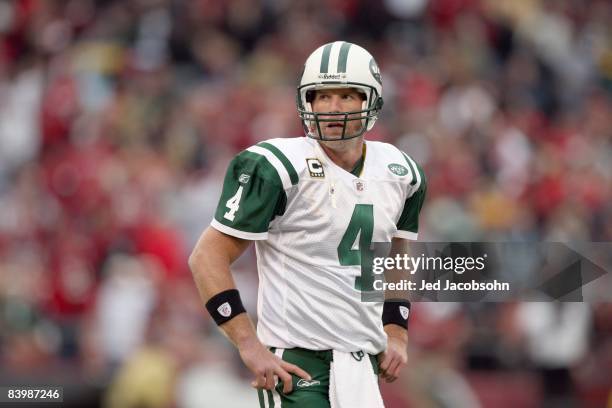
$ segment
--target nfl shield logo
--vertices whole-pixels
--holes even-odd
[[[365,183],[361,180],[355,180],[354,183],[355,187],[358,193],[359,192],[363,192],[365,189]]]
[[[217,311],[224,317],[229,317],[231,314],[232,309],[228,302],[225,302],[217,308]]]

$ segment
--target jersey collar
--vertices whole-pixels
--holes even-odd
[[[361,178],[364,174],[367,162],[366,161],[367,144],[366,140],[363,140],[362,156],[357,162],[354,167],[350,172],[337,165],[327,154],[317,141],[312,140],[315,144],[315,148],[322,157],[324,162],[326,162],[331,166],[339,170],[340,170],[340,174],[343,174],[347,177],[352,178],[354,177]]]
[[[355,165],[353,169],[349,172],[352,174],[356,177],[359,178],[363,172],[364,164],[366,156],[366,149],[367,151],[365,140],[364,141],[362,151],[362,155]]]

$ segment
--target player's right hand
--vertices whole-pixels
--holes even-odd
[[[270,351],[262,344],[258,341],[254,341],[239,348],[240,356],[244,363],[257,378],[251,383],[254,388],[272,390],[275,388],[275,376],[279,378],[283,383],[283,393],[288,394],[292,392],[292,373],[306,380],[311,380],[311,376],[299,367],[293,364],[284,361]]]

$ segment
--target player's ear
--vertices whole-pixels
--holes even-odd
[[[317,91],[315,90],[310,90],[306,92],[306,102],[311,103],[314,101],[316,94]]]

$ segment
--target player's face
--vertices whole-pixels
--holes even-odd
[[[335,113],[356,111],[360,111],[362,107],[363,98],[361,93],[352,88],[339,88],[333,89],[316,90],[312,105],[313,111],[318,113],[323,112]],[[319,119],[337,119],[337,121],[330,122],[320,121],[320,127],[323,139],[330,140],[336,140],[341,139],[344,131],[345,137],[349,137],[358,133],[362,127],[362,121],[358,120],[346,121],[346,130],[344,130],[344,116],[330,116],[320,115]],[[355,114],[348,117],[360,117],[360,114]],[[318,132],[315,124],[313,131]]]

